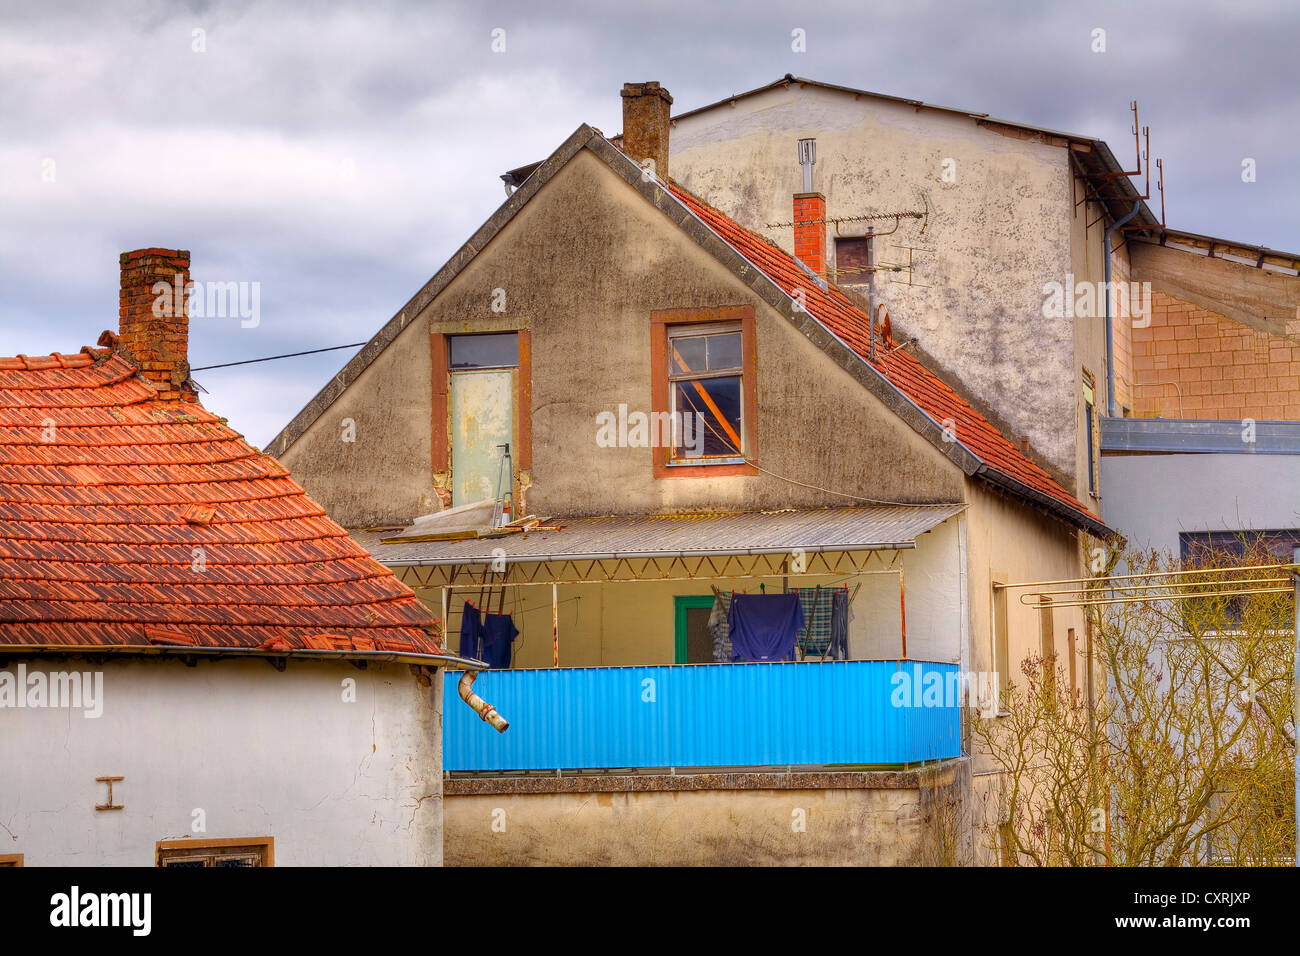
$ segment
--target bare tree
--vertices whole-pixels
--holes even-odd
[[[1292,710],[1294,603],[1288,590],[1259,584],[1284,572],[1259,568],[1278,561],[1265,551],[1246,555],[1209,554],[1201,559],[1197,576],[1176,578],[1168,574],[1187,569],[1158,554],[1125,554],[1128,572],[1155,575],[1117,586],[1101,577],[1082,588],[1093,637],[1093,665],[1101,673],[1092,707],[1071,689],[1055,658],[1025,660],[1022,680],[1005,688],[1002,707],[1007,716],[972,719],[973,736],[994,761],[1000,781],[991,791],[985,837],[1005,864],[1178,866],[1220,863],[1275,865],[1292,860],[1295,848],[1294,789],[1295,731]]]

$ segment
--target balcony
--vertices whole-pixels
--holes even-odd
[[[957,665],[915,661],[867,660],[851,661],[490,670],[481,674],[473,688],[512,723],[506,734],[497,733],[457,698],[458,671],[446,675],[444,715],[444,769],[454,772],[496,772],[542,770],[627,770],[643,768],[905,765],[960,756],[961,748],[959,695],[944,692],[938,705],[919,687],[954,687],[959,678]]]

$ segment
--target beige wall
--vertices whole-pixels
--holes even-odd
[[[1052,465],[1070,477],[1078,473],[1077,436],[1066,424],[1076,420],[1076,353],[1071,319],[1043,317],[1043,287],[1048,281],[1064,282],[1072,264],[1071,173],[1066,148],[1005,135],[977,124],[974,118],[798,85],[749,97],[674,123],[670,167],[673,177],[720,209],[792,252],[793,229],[765,226],[792,221],[792,196],[803,188],[795,141],[806,136],[818,139],[814,187],[827,195],[827,216],[840,217],[931,207],[923,235],[918,221],[905,220],[896,235],[876,239],[877,263],[906,263],[914,246],[912,272],[878,273],[878,300],[887,303],[896,334],[917,335],[921,346],[959,380],[976,400],[990,407]],[[845,223],[840,235],[864,235],[867,223]],[[944,182],[944,161],[954,161],[955,180]],[[893,228],[891,221],[876,224],[881,232]]]
[[[1082,548],[1099,544],[1053,518],[1030,511],[1012,499],[972,482],[970,487],[971,505],[966,514],[970,605],[971,671],[994,671],[993,582],[997,577],[1009,584],[1077,578],[1085,573]],[[1027,590],[1010,590],[1007,601],[1010,674],[1001,676],[1023,687],[1022,661],[1040,653],[1039,610],[1023,605],[1019,599]],[[1054,645],[1060,665],[1068,672],[1067,633],[1072,626],[1076,634],[1076,673],[1080,691],[1085,688],[1086,662],[1082,656],[1087,645],[1084,618],[1078,607],[1053,611]],[[976,771],[987,769],[977,756]]]
[[[627,513],[721,507],[747,510],[851,503],[843,494],[904,502],[960,501],[963,487],[961,471],[892,412],[593,155],[584,150],[576,155],[394,340],[376,362],[281,457],[298,481],[343,524],[397,523],[436,509],[430,454],[432,388],[429,334],[529,329],[532,337],[532,467],[523,503],[528,511],[556,515]],[[758,460],[771,473],[842,494],[832,494],[768,475],[654,480],[650,448],[603,448],[596,445],[597,415],[625,403],[630,410],[651,411],[650,316],[652,309],[752,305],[756,316]],[[344,417],[356,421],[356,442],[348,447],[339,441]],[[505,290],[507,311],[492,313],[493,289]]]
[[[872,775],[889,782],[874,786],[756,789],[738,788],[652,790],[663,782],[654,778],[603,778],[598,782],[619,788],[613,792],[536,792],[446,796],[446,862],[448,866],[559,865],[672,866],[779,865],[795,866],[888,865],[962,861],[934,859],[935,830],[946,825],[945,812],[964,807],[970,781],[967,762],[959,759],[927,772]],[[858,777],[854,774],[798,774],[811,778]]]

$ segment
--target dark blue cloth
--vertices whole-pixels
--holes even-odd
[[[805,624],[805,617],[798,593],[792,592],[784,594],[734,594],[729,613],[729,629],[732,646],[732,661],[793,661],[797,637]]]
[[[482,641],[482,654],[480,658],[492,668],[510,668],[512,642],[519,632],[513,623],[511,615],[487,613],[483,622]]]
[[[479,611],[468,600],[464,605],[462,612],[459,647],[458,652],[460,657],[475,659],[481,659],[482,647],[483,625]]]

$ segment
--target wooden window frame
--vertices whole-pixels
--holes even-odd
[[[0,867],[24,867],[24,854],[18,853],[16,854],[0,854]]]
[[[157,841],[155,852],[155,867],[162,867],[165,853],[170,858],[183,857],[183,853],[172,852],[175,851],[217,850],[249,847],[261,849],[264,867],[274,867],[274,838],[270,836],[256,837],[208,839],[180,839]]]
[[[431,416],[431,468],[434,475],[451,473],[450,374],[450,339],[453,335],[476,334],[471,332],[458,331],[446,333],[432,333],[430,340],[432,387]],[[531,410],[532,348],[530,329],[489,329],[481,330],[482,334],[497,334],[513,332],[518,336],[518,363],[516,369],[515,435],[517,447],[512,447],[512,455],[517,473],[532,469]]]
[[[750,306],[725,306],[721,307],[655,310],[651,312],[651,354],[650,359],[652,412],[666,415],[671,409],[667,355],[669,326],[704,325],[728,321],[739,321],[742,340],[741,394],[742,398],[742,452],[746,461],[709,464],[670,464],[672,449],[666,446],[652,449],[653,475],[655,479],[742,476],[757,476],[758,470],[751,462],[757,458],[757,421],[758,413],[754,308]]]

